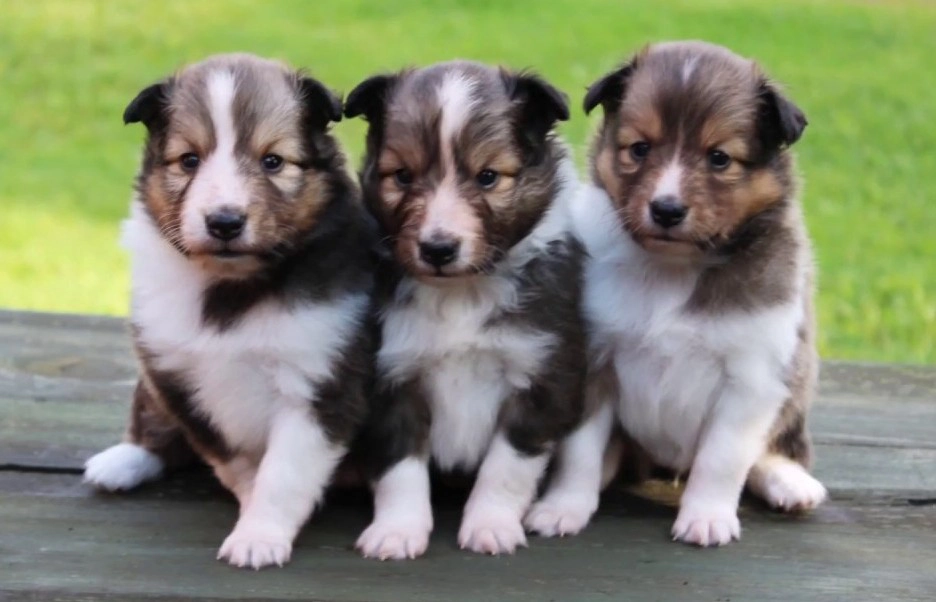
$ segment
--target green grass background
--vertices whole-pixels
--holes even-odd
[[[307,68],[329,85],[345,92],[370,73],[458,57],[534,68],[571,95],[574,118],[561,129],[583,162],[588,135],[596,123],[579,110],[584,88],[648,40],[702,37],[756,58],[784,84],[811,122],[797,149],[805,182],[804,205],[818,255],[821,353],[830,358],[936,363],[936,238],[934,234],[936,165],[936,8],[932,3],[784,0],[626,2],[589,0],[447,1],[390,0],[382,2],[306,1],[180,1],[0,0],[0,307],[124,314],[127,306],[126,258],[117,241],[120,221],[125,214],[144,130],[121,125],[121,111],[138,90],[183,64],[216,52],[240,50],[276,57]],[[356,166],[362,146],[363,124],[354,120],[335,127]]]

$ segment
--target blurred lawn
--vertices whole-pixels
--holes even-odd
[[[245,50],[308,67],[329,85],[345,92],[371,72],[459,57],[535,68],[569,93],[576,110],[563,131],[582,161],[588,133],[594,125],[578,109],[585,86],[648,40],[703,37],[759,59],[807,112],[811,124],[798,149],[806,184],[804,201],[820,264],[821,351],[825,357],[936,363],[936,233],[933,228],[936,211],[936,8],[924,2],[764,1],[601,2],[596,0],[319,2],[167,1],[157,2],[2,0],[0,24],[0,307],[123,314],[127,305],[126,259],[117,242],[119,220],[124,216],[144,130],[120,125],[121,111],[139,89],[187,62],[221,51]],[[336,126],[356,166],[362,145],[363,123],[354,120]]]

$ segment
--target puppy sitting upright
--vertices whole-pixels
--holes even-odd
[[[294,537],[322,496],[334,470],[365,417],[372,355],[366,324],[372,289],[373,228],[327,124],[340,119],[341,101],[318,82],[275,63],[245,54],[212,57],[142,91],[127,107],[123,120],[146,124],[148,137],[129,220],[125,223],[124,240],[132,255],[132,328],[141,371],[127,441],[88,460],[85,479],[104,489],[126,489],[158,474],[191,447],[212,466],[220,481],[237,496],[241,517],[218,553],[234,565],[256,567],[287,562]]]
[[[424,553],[432,526],[428,468],[430,458],[441,471],[479,471],[465,510],[458,538],[461,547],[489,554],[510,553],[526,542],[522,522],[548,463],[553,445],[581,422],[585,356],[584,329],[579,315],[581,247],[569,234],[568,202],[578,186],[571,162],[551,131],[555,123],[569,116],[564,96],[539,78],[466,62],[451,62],[366,80],[348,95],[345,116],[364,115],[370,124],[361,179],[366,203],[381,224],[391,260],[380,300],[381,346],[378,355],[378,400],[372,423],[364,435],[376,481],[374,521],[359,538],[358,547],[366,557],[411,558]]]
[[[715,45],[690,42],[653,45],[590,87],[584,102],[586,112],[602,104],[605,117],[593,149],[592,172],[595,186],[574,209],[590,258],[586,272],[585,307],[590,321],[595,379],[607,386],[592,388],[617,408],[626,433],[657,463],[689,476],[672,533],[675,539],[704,546],[725,544],[741,535],[736,506],[744,484],[769,503],[785,510],[812,508],[825,498],[825,488],[807,472],[811,453],[805,420],[817,373],[812,304],[813,261],[799,206],[790,146],[799,139],[807,122],[802,112],[780,93],[755,64]]]

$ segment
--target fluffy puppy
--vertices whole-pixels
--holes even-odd
[[[237,496],[240,518],[218,554],[236,566],[281,565],[289,559],[293,539],[321,498],[334,470],[366,416],[372,352],[367,323],[373,283],[372,251],[376,234],[327,125],[341,117],[341,100],[317,81],[270,61],[247,55],[221,55],[202,61],[142,91],[128,106],[123,117],[126,123],[144,122],[148,135],[130,215],[124,226],[124,241],[131,253],[132,304],[130,321],[141,374],[126,440],[88,460],[85,479],[103,489],[129,489],[196,452],[213,467],[218,479]]]
[[[756,64],[720,47],[695,41],[652,45],[589,88],[584,103],[586,113],[601,104],[605,116],[593,146],[592,173],[594,185],[575,207],[576,220],[591,258],[586,269],[585,308],[591,327],[592,403],[613,403],[628,435],[658,464],[689,475],[672,534],[675,539],[704,546],[725,544],[741,536],[736,507],[744,484],[769,503],[784,510],[813,508],[827,496],[824,487],[807,472],[811,449],[805,421],[817,374],[813,316],[813,264],[799,204],[790,146],[799,139],[807,123],[803,113],[772,84]]]
[[[461,547],[485,554],[511,553],[526,543],[522,521],[557,442],[582,421],[585,342],[580,310],[581,245],[571,236],[568,204],[578,185],[570,159],[552,133],[553,124],[569,117],[565,96],[540,78],[468,62],[452,62],[367,79],[349,94],[344,110],[347,117],[362,115],[370,122],[361,177],[365,203],[380,223],[389,260],[378,294],[380,333],[376,411],[364,437],[375,487],[375,517],[356,544],[364,556],[384,559],[416,557],[425,551],[432,526],[428,468],[431,459],[441,471],[478,471],[457,537]]]

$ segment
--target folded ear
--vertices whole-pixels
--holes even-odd
[[[305,76],[301,76],[298,83],[305,110],[305,119],[309,125],[318,130],[324,130],[330,122],[337,122],[341,120],[342,114],[341,108],[342,104],[341,97],[326,87],[316,79]]]
[[[583,107],[587,116],[597,105],[601,104],[606,115],[613,113],[618,109],[627,90],[628,81],[634,70],[634,61],[627,64],[616,70],[609,73],[589,86],[583,102]]]
[[[761,139],[768,148],[775,148],[792,145],[800,138],[808,122],[804,114],[794,103],[789,100],[770,82],[763,81],[758,94],[760,105],[758,113],[758,125]]]
[[[164,126],[167,120],[166,109],[172,84],[171,79],[147,87],[137,94],[125,109],[123,115],[123,120],[125,124],[137,123],[142,122],[148,130],[153,131]]]
[[[371,123],[377,122],[383,113],[386,103],[388,92],[396,82],[398,76],[385,74],[370,77],[359,84],[349,93],[344,106],[344,116],[351,118],[363,115],[366,120]]]
[[[523,128],[537,138],[545,136],[557,121],[564,121],[570,118],[567,96],[562,92],[535,74],[526,72],[514,73],[502,69],[501,74],[507,88],[508,94],[513,101],[519,105]]]

